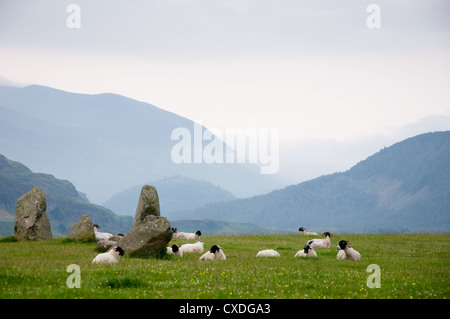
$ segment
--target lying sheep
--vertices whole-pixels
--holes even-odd
[[[308,245],[313,249],[330,248],[331,248],[331,242],[330,238],[332,235],[332,234],[328,232],[324,232],[323,234],[325,237],[325,239],[313,239],[308,241],[307,244]]]
[[[318,233],[314,232],[306,232],[306,228],[302,227],[301,226],[298,230],[303,234],[301,235],[318,235]]]
[[[345,240],[341,240],[338,245],[339,249],[339,251],[337,255],[337,259],[340,260],[352,260],[356,261],[361,259],[361,254],[349,246],[351,246],[351,242]]]
[[[204,243],[200,241],[195,242],[197,243],[191,244],[183,244],[180,248],[183,254],[186,253],[203,253],[204,247],[203,248]]]
[[[97,241],[105,240],[109,240],[113,235],[109,233],[105,232],[100,232],[97,230],[101,227],[97,224],[94,224],[94,230],[95,236]]]
[[[172,254],[176,256],[181,257],[183,256],[183,253],[181,249],[180,251],[180,247],[176,244],[175,244],[170,247],[167,247],[167,252],[168,254]]]
[[[199,230],[198,230],[194,233],[180,232],[176,231],[173,233],[173,237],[179,239],[194,239],[198,240],[199,239],[201,235],[201,231]]]
[[[226,257],[220,246],[216,245],[213,245],[209,251],[202,255],[199,259],[200,261],[207,260],[225,260],[226,258]]]
[[[295,255],[294,257],[317,257],[317,253],[315,252],[313,248],[312,249],[309,245],[305,245],[303,249],[298,251]]]
[[[257,257],[280,257],[280,254],[276,251],[272,249],[267,249],[265,250],[259,251],[256,256]]]
[[[115,246],[107,252],[98,254],[93,260],[92,263],[95,264],[109,264],[118,263],[119,257],[124,255],[124,251],[120,246]]]

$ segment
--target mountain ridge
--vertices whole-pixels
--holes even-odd
[[[133,186],[175,175],[183,175],[196,179],[208,181],[223,188],[238,197],[244,197],[265,193],[282,184],[275,176],[261,175],[259,166],[251,163],[218,163],[206,164],[175,163],[171,157],[171,152],[176,142],[171,139],[171,135],[176,128],[185,128],[194,136],[194,121],[157,107],[151,104],[134,100],[114,93],[90,94],[73,93],[37,85],[32,85],[22,88],[0,86],[0,148],[3,155],[21,162],[35,171],[44,171],[60,178],[69,180],[93,202],[99,204],[104,202],[114,194]],[[201,127],[202,133],[208,128]]]
[[[185,214],[198,218],[213,218],[215,213],[228,221],[255,223],[262,227],[273,227],[285,229],[296,225],[311,228],[334,228],[346,232],[448,232],[450,224],[450,152],[450,131],[421,134],[404,140],[385,148],[361,161],[346,171],[321,176],[314,179],[265,194],[237,200],[219,205],[209,205]]]

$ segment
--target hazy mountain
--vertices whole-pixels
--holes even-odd
[[[448,232],[450,228],[450,131],[422,134],[405,140],[383,149],[344,172],[327,175],[260,196],[232,201],[224,204],[210,205],[185,214],[191,217],[214,218],[230,221],[254,223],[263,227],[272,227],[291,229],[301,226],[318,229],[335,229],[342,232]]]
[[[174,213],[180,211],[187,211],[212,203],[229,201],[237,198],[229,192],[208,182],[197,180],[182,176],[175,176],[148,183],[147,184],[155,186],[157,190],[161,209],[161,215],[171,219],[178,218]],[[138,185],[129,189],[119,193],[113,196],[102,205],[108,208],[115,213],[121,215],[127,215],[134,216],[142,187],[144,185]]]
[[[114,214],[108,209],[90,203],[81,197],[75,188],[69,181],[57,179],[53,175],[38,173],[34,173],[25,166],[18,162],[12,161],[0,154],[0,234],[5,235],[12,235],[14,232],[15,211],[18,198],[35,186],[41,188],[46,195],[47,205],[47,213],[50,220],[52,231],[54,235],[67,235],[71,227],[80,220],[82,214],[88,214],[93,222],[99,224],[103,230],[113,233],[123,233],[127,232],[131,229],[133,221],[133,217],[123,216],[119,217]]]
[[[175,128],[184,128],[190,131],[193,149],[195,135],[194,122],[146,103],[110,93],[92,95],[71,93],[37,85],[32,85],[24,88],[0,87],[0,151],[6,156],[21,162],[34,171],[48,172],[59,178],[68,179],[93,202],[102,203],[114,194],[139,184],[176,175],[180,175],[210,182],[232,193],[239,198],[266,193],[281,186],[274,176],[260,174],[260,168],[254,164],[207,164],[203,163],[189,164],[176,164],[172,161],[171,152],[177,141],[170,138]]]

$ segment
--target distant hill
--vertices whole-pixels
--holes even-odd
[[[160,203],[161,211],[161,215],[171,219],[176,219],[177,217],[175,213],[179,211],[188,211],[211,203],[224,202],[236,199],[234,195],[211,183],[182,176],[176,176],[148,183],[156,187]],[[117,214],[134,216],[142,187],[144,185],[138,185],[113,196],[102,205]]]
[[[192,148],[195,134],[193,121],[146,103],[115,94],[108,93],[91,95],[72,93],[36,85],[32,85],[22,88],[0,86],[0,149],[1,153],[22,163],[34,171],[49,173],[57,177],[69,180],[94,203],[101,204],[113,195],[137,185],[177,175],[210,182],[232,193],[239,198],[266,193],[283,185],[272,175],[262,175],[257,164],[239,164],[173,163],[170,153],[179,140],[171,140],[172,132],[178,128],[185,128],[191,133]],[[206,131],[206,127],[201,127],[201,134]]]
[[[14,232],[15,211],[18,198],[36,186],[42,189],[46,195],[47,203],[47,213],[50,220],[52,231],[54,235],[67,235],[71,227],[80,220],[82,214],[88,214],[93,222],[99,224],[103,230],[113,233],[123,233],[127,232],[131,229],[133,221],[133,217],[117,216],[107,209],[97,205],[92,204],[82,198],[73,185],[68,180],[60,180],[49,174],[34,173],[21,163],[10,160],[4,156],[0,154],[0,235],[12,235]]]
[[[211,218],[229,221],[253,223],[263,227],[273,227],[287,229],[304,226],[310,229],[334,229],[343,232],[448,232],[450,228],[450,131],[422,134],[405,140],[383,149],[344,172],[327,175],[260,196],[237,200],[222,204],[213,204],[184,214],[193,218]]]

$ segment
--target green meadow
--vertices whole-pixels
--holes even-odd
[[[90,262],[96,256],[95,243],[77,243],[64,238],[57,238],[48,242],[16,242],[4,237],[0,242],[0,299],[22,298],[57,299],[98,299],[102,298],[145,299],[173,298],[202,299],[330,299],[446,299],[450,297],[450,234],[334,235],[331,239],[333,248],[317,250],[318,258],[294,258],[294,254],[303,247],[310,235],[264,235],[202,236],[206,251],[214,244],[220,245],[228,258],[223,261],[199,261],[200,254],[186,254],[180,258],[162,253],[152,258],[121,258],[116,265],[94,265]],[[362,257],[361,261],[345,261],[336,259],[336,245],[340,239],[349,240]],[[67,271],[68,265],[77,264],[80,270],[80,288],[70,288],[66,283],[74,273]],[[379,265],[380,288],[370,288],[367,281],[375,283],[374,272],[368,272],[368,265]],[[264,249],[275,249],[280,253],[280,257],[255,258],[256,252]],[[181,244],[194,241],[173,239],[170,244]]]

